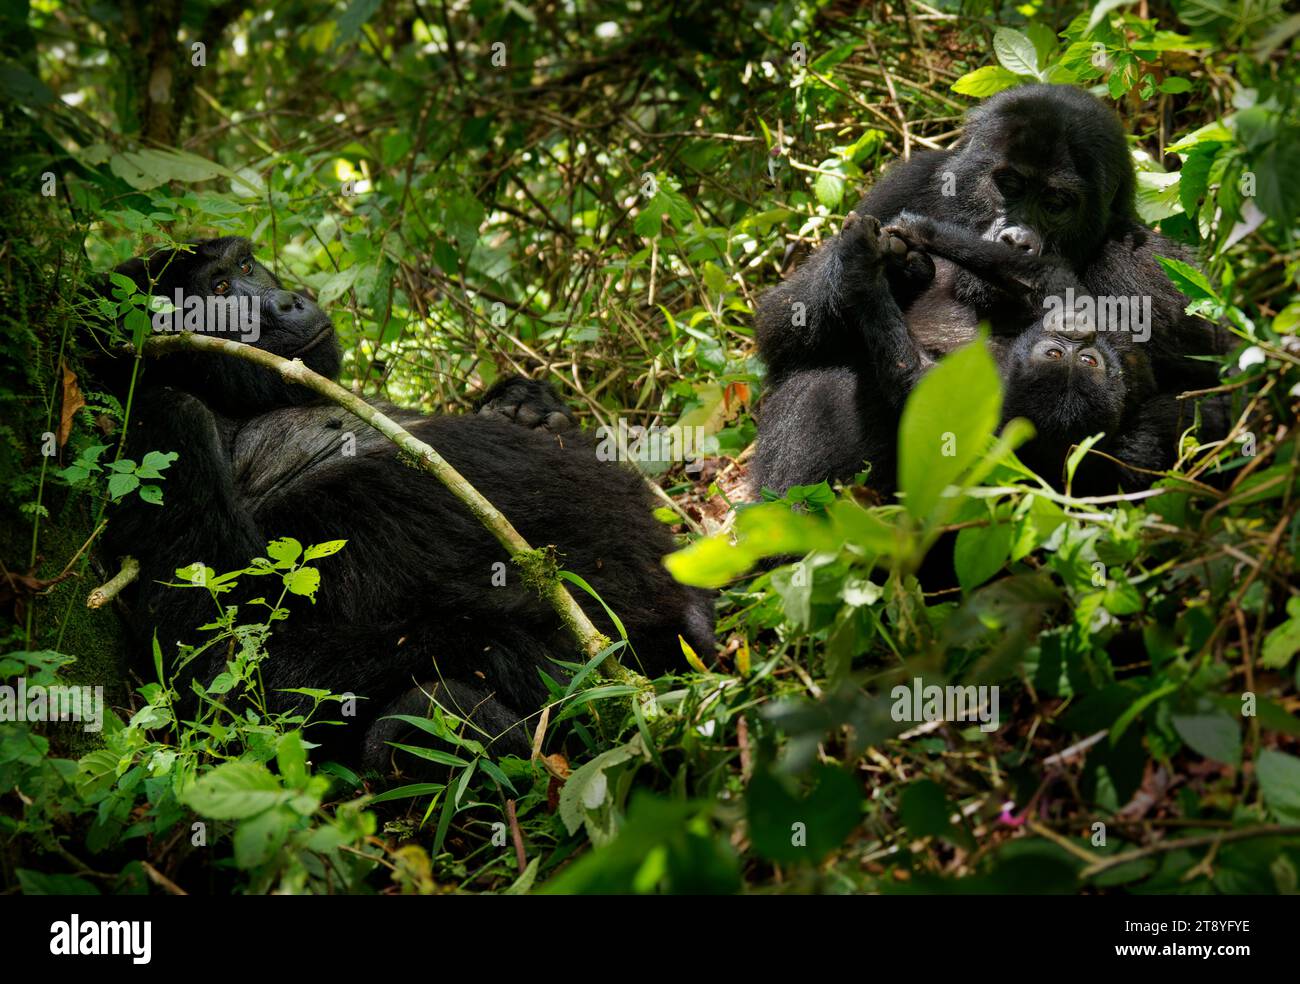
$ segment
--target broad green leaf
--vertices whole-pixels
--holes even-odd
[[[1000,27],[995,30],[993,42],[995,54],[1002,67],[1017,75],[1038,78],[1037,54],[1034,44],[1026,35],[1010,28]]]
[[[186,790],[181,798],[184,803],[208,818],[236,820],[252,817],[287,799],[288,793],[273,774],[263,766],[249,761],[235,761],[222,764],[200,778]]]
[[[346,545],[347,540],[341,539],[308,546],[303,557],[304,562],[331,556],[340,551]]]
[[[982,584],[1006,565],[1010,555],[1013,537],[1013,529],[1010,523],[993,520],[990,525],[982,527],[968,527],[959,531],[954,547],[954,564],[960,585],[964,591],[969,591]]]
[[[1183,715],[1172,715],[1172,722],[1175,729],[1186,744],[1204,757],[1235,767],[1240,766],[1242,745],[1239,722],[1223,711]]]
[[[1019,84],[1022,80],[1019,76],[1000,66],[992,65],[982,67],[959,78],[951,87],[953,91],[960,94],[983,98]]]
[[[291,593],[302,596],[312,597],[320,586],[321,578],[319,571],[314,568],[302,568],[284,575],[283,579],[285,586]]]
[[[1300,652],[1300,597],[1293,597],[1287,600],[1286,608],[1289,618],[1270,632],[1264,641],[1261,658],[1261,665],[1271,669],[1281,669],[1288,665],[1297,652]]]
[[[132,491],[140,485],[140,479],[133,473],[116,473],[110,476],[108,483],[108,490],[111,497],[117,500]]]
[[[816,769],[814,786],[806,795],[791,787],[789,779],[769,769],[761,769],[754,774],[746,793],[746,807],[750,834],[756,851],[773,861],[815,864],[840,845],[859,823],[862,816],[862,791],[852,776],[840,768],[824,764]]]
[[[233,837],[234,856],[236,865],[244,870],[268,863],[283,846],[298,816],[288,807],[282,807],[270,809],[239,823]]]
[[[302,553],[302,546],[296,539],[289,537],[283,537],[268,543],[267,548],[267,553],[270,558],[277,562],[277,566],[287,567],[295,564]]]
[[[1193,300],[1203,299],[1220,300],[1219,296],[1204,273],[1190,264],[1180,260],[1158,256],[1157,259],[1177,288]]]
[[[906,401],[899,429],[899,487],[907,510],[914,518],[924,519],[934,511],[945,488],[955,482],[986,450],[999,419],[1001,408],[1001,385],[996,367],[982,338],[950,354],[926,374]]]
[[[1256,762],[1256,775],[1266,803],[1278,820],[1287,823],[1300,823],[1300,758],[1272,749],[1264,749],[1258,756]]]

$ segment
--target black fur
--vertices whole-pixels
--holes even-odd
[[[132,449],[181,452],[166,474],[162,508],[131,498],[115,511],[108,532],[108,550],[138,557],[143,568],[134,600],[136,624],[145,635],[155,630],[169,660],[178,640],[197,641],[213,607],[205,592],[162,587],[178,567],[200,560],[219,572],[243,567],[274,538],[290,535],[306,545],[346,537],[344,551],[319,563],[323,582],[314,605],[295,598],[292,617],[273,636],[263,674],[268,688],[312,687],[367,697],[346,741],[354,750],[377,714],[416,705],[416,684],[458,704],[489,730],[499,731],[537,709],[547,695],[537,670],[564,677],[552,659],[576,660],[575,647],[550,607],[525,586],[503,548],[435,478],[400,461],[394,445],[359,419],[243,360],[203,353],[171,356],[147,364],[129,434]],[[648,491],[632,471],[596,459],[592,443],[576,429],[520,426],[493,409],[508,404],[516,418],[555,425],[569,414],[549,389],[527,381],[505,381],[484,397],[485,414],[428,417],[384,405],[381,409],[434,448],[497,506],[533,546],[556,545],[562,566],[583,576],[624,621],[641,668],[654,675],[682,665],[678,633],[703,655],[713,650],[711,598],[672,580],[659,561],[675,545],[669,531],[652,517]],[[194,254],[159,254],[120,268],[143,286],[165,261],[167,284],[206,294],[220,279],[232,280],[231,290],[284,294],[277,279],[254,262],[249,275],[231,275],[252,252],[244,239],[221,239],[198,244]],[[302,358],[313,369],[332,376],[339,370],[338,351],[326,316],[303,294],[293,304],[264,305],[259,346],[289,357],[317,338]],[[365,739],[367,761],[377,765],[392,729],[382,726]],[[617,637],[601,607],[583,594],[577,599],[599,627]],[[206,680],[222,669],[225,654],[216,653],[194,672]],[[518,751],[527,746],[522,728],[506,735],[506,747]],[[506,564],[506,586],[491,584],[496,561]],[[264,583],[248,585],[250,593],[265,593]]]
[[[754,485],[782,491],[793,485],[848,478],[870,461],[874,484],[884,492],[894,487],[897,416],[912,385],[933,361],[972,338],[981,321],[989,322],[994,352],[1005,365],[1017,337],[1042,322],[1042,300],[1073,286],[1082,295],[1151,297],[1151,336],[1137,360],[1149,370],[1163,399],[1182,390],[1214,385],[1217,367],[1189,356],[1222,352],[1226,338],[1220,330],[1184,313],[1187,302],[1154,259],[1157,255],[1190,260],[1187,251],[1141,225],[1134,208],[1135,177],[1121,126],[1115,115],[1092,96],[1068,86],[1030,85],[999,93],[969,114],[963,139],[951,150],[922,153],[888,171],[851,214],[842,233],[823,246],[791,277],[762,297],[756,317],[756,338],[769,372],[753,472]],[[1147,468],[1172,460],[1166,449],[1144,459]],[[1126,339],[1111,338],[1116,348],[1128,347]],[[930,257],[932,275],[917,254]]]

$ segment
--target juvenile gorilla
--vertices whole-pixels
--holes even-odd
[[[170,663],[177,641],[199,642],[214,610],[206,591],[165,587],[177,568],[198,560],[219,572],[245,567],[272,539],[288,535],[305,544],[346,538],[343,552],[319,564],[323,582],[314,604],[298,604],[272,637],[262,675],[268,690],[321,687],[366,698],[339,749],[363,745],[362,732],[381,714],[417,712],[428,704],[416,684],[517,752],[527,746],[519,722],[548,696],[538,671],[564,678],[552,659],[574,660],[574,646],[552,609],[524,584],[502,547],[436,479],[401,462],[394,445],[359,419],[250,362],[206,353],[182,353],[148,363],[128,432],[132,449],[180,452],[166,475],[162,508],[132,498],[119,507],[109,526],[107,550],[137,557],[143,565],[134,602],[135,621],[146,638],[154,629]],[[623,660],[654,675],[681,660],[678,633],[703,654],[713,650],[712,598],[674,582],[659,562],[675,545],[669,532],[652,517],[648,493],[637,474],[600,460],[553,393],[541,384],[515,378],[492,388],[474,416],[424,416],[383,405],[382,410],[435,449],[492,502],[533,546],[555,544],[562,566],[583,576],[622,619],[635,652]],[[261,298],[260,348],[303,362],[324,376],[337,376],[341,358],[330,319],[305,295],[288,291],[253,258],[249,241],[226,237],[196,244],[192,252],[160,252],[118,268],[143,288],[170,299],[177,287],[192,295]],[[381,765],[395,728],[381,722],[363,738],[366,765]],[[226,652],[204,653],[189,674],[208,681],[225,667]],[[618,638],[602,607],[584,595],[577,600],[602,630]]]
[[[1190,357],[1219,352],[1224,346],[1221,331],[1185,313],[1186,301],[1159,267],[1156,255],[1190,259],[1185,250],[1141,225],[1134,208],[1135,179],[1121,126],[1113,113],[1090,95],[1068,86],[1032,85],[1002,92],[970,113],[963,138],[952,150],[920,154],[890,170],[851,214],[843,230],[790,278],[763,296],[756,317],[756,337],[770,374],[754,468],[755,485],[783,491],[792,485],[848,478],[870,463],[873,485],[892,490],[896,466],[895,436],[901,407],[917,377],[934,360],[973,338],[980,321],[988,321],[1001,364],[1018,336],[1043,322],[1043,299],[1069,288],[1094,297],[1150,298],[1150,340],[1111,338],[1114,347],[1132,350],[1138,343],[1162,406],[1183,389],[1212,386],[1218,375],[1214,365]],[[1156,468],[1171,456],[1163,444],[1139,464]],[[1047,405],[1034,405],[1032,417],[1051,417],[1050,391],[1039,388]],[[1151,434],[1133,445],[1147,448]]]

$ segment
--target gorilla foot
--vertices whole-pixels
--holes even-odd
[[[498,381],[480,398],[475,407],[477,413],[500,416],[528,428],[539,428],[555,433],[571,429],[576,425],[572,412],[547,383],[519,376]]]

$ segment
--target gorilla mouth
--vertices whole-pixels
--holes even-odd
[[[303,346],[293,353],[294,357],[300,357],[306,354],[316,347],[333,333],[333,323],[328,323],[318,332]]]

